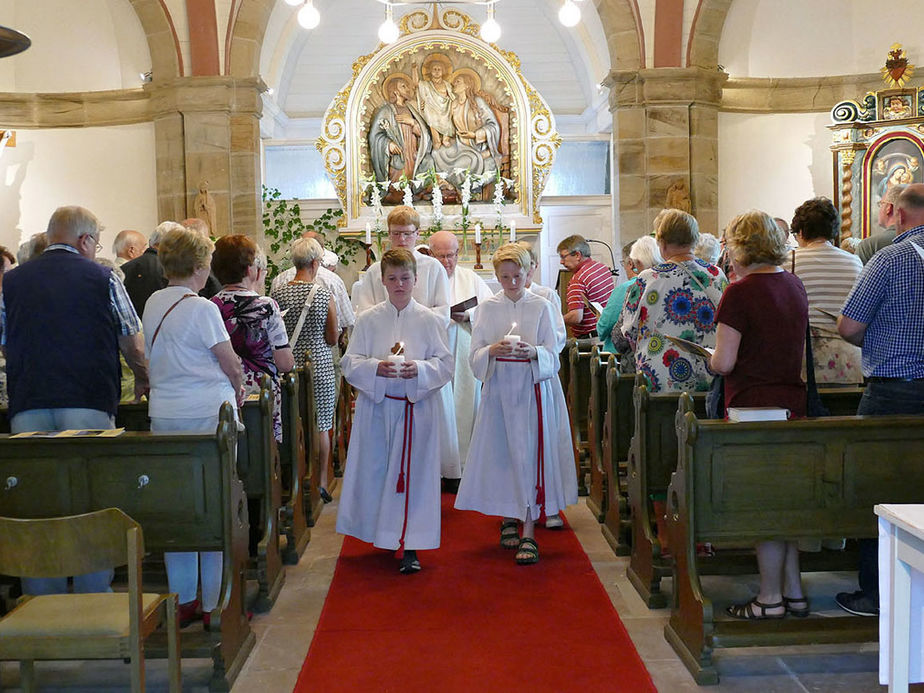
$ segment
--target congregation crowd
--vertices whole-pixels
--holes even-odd
[[[96,261],[102,227],[91,211],[63,206],[53,213],[47,231],[24,242],[16,257],[4,247],[0,315],[5,366],[0,387],[13,432],[114,428],[117,404],[146,396],[152,432],[214,432],[223,402],[240,406],[268,375],[274,391],[274,436],[282,440],[280,375],[312,361],[323,500],[330,502],[327,473],[335,411],[343,379],[354,392],[355,408],[336,530],[395,553],[402,574],[422,569],[417,552],[440,547],[440,490],[456,493],[455,508],[500,517],[500,546],[512,550],[518,565],[539,561],[536,526],[561,527],[561,513],[578,498],[568,407],[557,373],[568,333],[618,355],[621,370],[639,372],[651,391],[709,391],[718,417],[729,407],[780,407],[795,417],[810,415],[813,383],[866,386],[857,414],[924,414],[924,272],[924,185],[893,186],[878,204],[882,234],[841,249],[839,215],[830,200],[815,197],[796,208],[790,223],[754,209],[731,220],[720,239],[701,233],[693,215],[667,208],[655,219],[653,231],[623,248],[624,282],[614,283],[616,272],[592,258],[586,239],[572,235],[557,245],[561,265],[571,273],[564,305],[555,291],[532,281],[540,260],[527,242],[502,244],[491,257],[500,292],[494,293],[477,273],[459,264],[459,240],[447,230],[430,234],[425,253],[417,249],[421,220],[413,207],[395,207],[387,219],[390,247],[347,292],[322,235],[309,231],[289,248],[293,267],[267,282],[267,255],[249,236],[229,235],[213,240],[201,219],[161,223],[148,238],[136,231],[119,232],[112,246],[117,262]],[[810,609],[800,579],[798,537],[756,545],[761,587],[753,600],[729,608],[729,615],[746,620],[808,615]],[[179,595],[181,623],[207,617],[218,603],[222,572],[221,552],[175,552],[164,555],[170,589]],[[856,614],[878,613],[876,541],[861,541],[860,591],[837,595],[839,605]],[[108,572],[73,577],[77,592],[106,591],[113,577]],[[43,594],[67,591],[65,578],[23,580],[25,593]],[[708,359],[684,347],[685,342],[708,348]]]

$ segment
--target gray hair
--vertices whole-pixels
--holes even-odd
[[[120,267],[116,266],[114,262],[107,258],[96,258],[95,262],[100,265],[108,268],[124,283],[125,276],[123,271]]]
[[[18,249],[16,255],[17,263],[21,265],[30,260],[42,254],[49,244],[45,233],[41,232],[32,235],[29,239],[21,244]]]
[[[164,221],[159,224],[149,238],[148,241],[150,247],[154,248],[159,245],[164,235],[168,232],[174,230],[185,230],[185,227],[177,222],[173,221]]]
[[[697,242],[694,247],[694,254],[699,258],[711,264],[715,264],[718,260],[721,254],[721,247],[719,239],[714,235],[710,233],[701,233]]]
[[[312,238],[300,238],[293,242],[291,249],[291,255],[294,266],[298,270],[307,269],[314,260],[320,261],[323,255],[323,249],[319,243]]]
[[[56,209],[50,218],[46,232],[49,244],[60,243],[75,244],[81,236],[90,235],[98,241],[102,228],[96,216],[87,209],[79,206],[63,206]]]
[[[907,184],[897,184],[888,188],[884,195],[881,197],[881,201],[895,205],[897,202],[902,192],[908,187]]]
[[[653,237],[646,235],[636,240],[632,245],[629,255],[630,259],[643,265],[643,269],[648,269],[657,264],[663,263],[658,244]]]
[[[557,247],[557,252],[567,251],[570,253],[580,253],[585,259],[591,256],[590,246],[584,237],[578,234],[574,234],[562,240]]]

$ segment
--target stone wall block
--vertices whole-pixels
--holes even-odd
[[[649,138],[646,143],[647,155],[647,170],[648,174],[667,173],[677,173],[689,171],[689,142],[687,138],[679,137],[663,137],[661,138]]]
[[[621,108],[613,112],[614,120],[614,130],[618,140],[640,139],[644,137],[645,133],[645,113],[643,109],[639,108]]]
[[[644,140],[629,140],[615,142],[616,149],[615,153],[617,165],[617,169],[620,175],[631,174],[643,174],[646,170],[646,157]]]
[[[643,210],[647,208],[647,194],[646,177],[641,175],[623,175],[619,177],[618,196],[618,201],[620,210],[630,211],[631,210]]]
[[[699,137],[691,137],[690,142],[691,163],[690,168],[692,173],[708,174],[717,171],[718,165],[718,143],[715,138]]]
[[[667,106],[663,107],[652,107],[646,110],[647,135],[653,137],[669,136],[674,137],[686,137],[689,133],[689,118],[688,109],[683,106]]]
[[[618,233],[619,244],[624,245],[651,232],[651,225],[648,216],[647,210],[640,210],[638,211],[620,211],[618,219],[619,228]]]

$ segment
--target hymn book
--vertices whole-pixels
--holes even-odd
[[[788,420],[790,412],[788,409],[775,407],[728,407],[727,412],[729,421],[734,422],[782,421]]]
[[[666,339],[681,349],[690,354],[709,360],[714,353],[714,349],[710,348],[682,338],[664,335]]]
[[[476,295],[471,297],[450,307],[450,313],[457,313],[464,312],[478,305],[478,299]]]

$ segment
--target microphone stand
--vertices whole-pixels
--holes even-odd
[[[614,253],[612,247],[607,243],[603,241],[594,239],[584,239],[589,243],[596,243],[605,246],[608,250],[611,257],[612,268],[611,271],[612,276],[617,277],[619,274],[619,270],[616,262]]]

